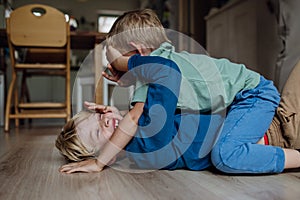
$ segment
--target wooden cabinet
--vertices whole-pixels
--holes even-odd
[[[277,24],[275,15],[271,11],[268,6],[268,0],[232,0],[223,7],[217,10],[212,10],[206,18],[207,26],[207,51],[211,56],[220,58],[223,57],[227,58],[234,62],[246,64],[248,68],[252,69],[262,74],[266,77],[274,80],[275,72],[275,67],[277,56],[280,50],[280,41],[277,32]]]

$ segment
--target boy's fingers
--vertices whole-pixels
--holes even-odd
[[[60,172],[69,174],[72,173],[79,171],[80,171],[80,167],[67,167],[69,168],[65,168],[61,170],[60,171]]]
[[[73,167],[78,165],[78,163],[74,162],[72,163],[71,163],[64,165],[60,167],[60,171],[65,171]]]
[[[64,165],[60,168],[60,172],[68,173],[72,173],[78,171],[80,171],[80,168],[85,165],[87,161],[83,161],[79,162],[75,162]]]
[[[95,108],[97,104],[90,102],[85,101],[84,104],[85,107],[90,110],[95,110]]]
[[[114,113],[118,113],[118,109],[116,107],[112,106],[107,106],[94,103],[85,101],[84,104],[87,109],[92,110],[98,110],[103,113],[114,112]]]
[[[110,80],[111,78],[111,76],[105,72],[102,72],[102,76],[105,77],[105,78]]]
[[[79,163],[76,162],[71,162],[73,163],[69,163],[62,166],[61,168],[65,168],[75,166]]]
[[[100,110],[105,108],[105,106],[104,105],[100,105],[95,103],[88,102],[84,102],[84,106],[88,109],[90,110],[94,110],[99,109]]]
[[[97,105],[96,104],[92,102],[85,101],[84,104],[86,107],[93,106]]]
[[[109,80],[114,81],[112,82],[117,82],[118,80],[116,77],[112,76],[111,76],[105,72],[102,72],[102,76]]]
[[[115,70],[111,64],[107,64],[107,67],[110,72],[115,76],[117,72],[117,70]]]
[[[124,118],[120,115],[112,112],[108,113],[107,114],[106,112],[105,117],[109,119],[114,119],[121,120]]]
[[[71,174],[69,173],[79,172],[83,172],[85,171],[81,170],[81,167],[76,167],[78,168],[74,168],[67,171],[64,173]]]
[[[66,172],[70,170],[71,169],[73,168],[71,167],[62,167],[58,170],[61,172]]]
[[[107,66],[105,70],[103,71],[104,73],[103,74],[109,75],[114,77],[118,75],[118,71],[111,66],[113,65],[107,64]]]

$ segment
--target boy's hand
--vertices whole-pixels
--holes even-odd
[[[69,174],[71,173],[78,172],[88,172],[86,173],[95,172],[100,172],[103,170],[104,166],[102,168],[102,164],[99,164],[96,159],[90,159],[79,162],[71,163],[62,166],[59,170],[61,172]]]
[[[110,112],[120,115],[120,114],[119,110],[115,107],[113,106],[109,106],[101,105],[91,102],[85,101],[84,104],[85,107],[89,110],[98,112],[102,114],[104,114]]]
[[[105,71],[102,72],[102,75],[107,79],[114,82],[118,83],[118,85],[123,87],[127,87],[135,83],[135,78],[129,74],[131,73],[129,72],[125,73],[127,72],[118,71],[115,69],[114,69],[109,63],[107,67],[110,72],[110,74],[109,74]]]

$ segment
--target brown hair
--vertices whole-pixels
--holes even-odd
[[[145,47],[155,49],[159,47],[163,42],[170,42],[166,35],[166,33],[158,17],[154,11],[150,9],[146,9],[142,10],[137,10],[126,12],[122,15],[118,17],[118,18],[113,25],[110,31],[106,37],[107,44],[112,46],[117,49],[122,53],[128,52],[133,50],[129,42],[134,42],[145,45]]]
[[[72,161],[80,161],[95,157],[95,152],[88,151],[86,147],[83,145],[78,136],[76,130],[76,125],[86,118],[87,114],[89,114],[89,113],[85,111],[81,111],[65,124],[62,130],[58,136],[56,140],[55,145],[60,152],[67,160]]]

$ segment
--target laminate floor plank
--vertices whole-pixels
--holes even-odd
[[[219,173],[212,170],[200,171],[177,170],[173,171],[162,170],[158,171],[129,170],[117,165],[107,168],[102,173],[78,173],[70,175],[59,173],[58,168],[66,162],[56,149],[54,143],[56,136],[60,130],[60,127],[37,127],[33,128],[28,128],[12,129],[9,134],[3,132],[3,128],[0,128],[0,200],[14,200],[18,199],[27,200],[60,200],[58,199],[71,200],[87,200],[91,199],[126,200],[180,199],[229,200],[257,200],[259,199],[300,200],[300,170],[287,171],[281,174],[275,175],[256,175],[230,176]]]

